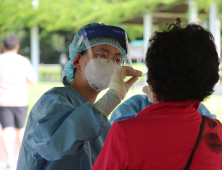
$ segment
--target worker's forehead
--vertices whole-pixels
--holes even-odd
[[[121,54],[120,50],[117,48],[111,45],[107,44],[101,44],[97,45],[91,48],[95,51],[98,51],[111,53],[116,54]]]

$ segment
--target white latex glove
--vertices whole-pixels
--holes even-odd
[[[113,89],[117,94],[122,101],[125,98],[126,94],[131,86],[139,79],[137,78],[142,76],[142,72],[137,70],[135,70],[131,67],[127,66],[122,66],[117,72],[112,75],[110,83],[110,89]],[[124,78],[127,76],[133,76],[128,81],[124,82]]]
[[[152,103],[153,103],[153,94],[149,87],[150,86],[144,86],[142,90],[147,96],[149,101]]]
[[[138,79],[138,77],[142,76],[142,72],[135,70],[131,67],[127,66],[124,66],[121,68],[115,73],[112,76],[110,84],[110,88],[104,96],[93,105],[96,109],[100,111],[101,113],[107,117],[109,116],[109,115],[113,110],[121,101],[121,100],[125,98],[125,96],[129,89]],[[134,76],[126,82],[124,82],[124,78],[127,76]]]

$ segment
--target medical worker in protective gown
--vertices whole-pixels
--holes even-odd
[[[102,147],[109,129],[111,125],[108,120],[107,117],[111,112],[124,98],[131,85],[135,82],[142,73],[128,66],[123,66],[129,60],[127,38],[125,31],[121,28],[112,26],[107,26],[103,24],[92,23],[85,26],[77,32],[69,48],[69,60],[66,65],[62,75],[62,80],[65,87],[56,87],[46,92],[37,102],[32,109],[29,116],[18,160],[17,170],[89,170],[95,161]],[[96,101],[99,91],[109,88],[102,98]],[[127,76],[132,76],[126,83],[122,80]]]

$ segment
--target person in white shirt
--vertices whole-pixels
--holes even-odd
[[[13,155],[14,144],[15,140],[20,148],[22,139],[24,132],[24,124],[27,113],[28,98],[27,83],[33,84],[37,82],[37,76],[29,60],[21,55],[17,54],[20,46],[18,38],[14,35],[9,35],[5,37],[4,36],[2,49],[4,53],[0,55],[0,122],[3,129],[3,137],[4,147],[8,158],[7,163],[7,168],[11,167],[15,163],[15,159]],[[15,137],[18,136],[18,138]]]

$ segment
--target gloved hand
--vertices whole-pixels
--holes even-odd
[[[117,94],[122,101],[125,98],[126,94],[131,86],[139,79],[137,78],[142,76],[142,72],[137,70],[134,70],[132,67],[126,66],[122,67],[117,71],[117,72],[113,74],[110,83],[110,89],[113,89]],[[132,78],[125,82],[124,83],[124,78],[127,76],[133,76]]]
[[[101,113],[107,117],[109,116],[109,115],[118,104],[125,98],[126,94],[131,86],[138,80],[138,77],[142,76],[142,72],[137,70],[135,70],[131,67],[127,66],[123,66],[115,73],[112,76],[110,84],[110,88],[104,96],[93,105],[96,109],[100,111]],[[124,78],[127,76],[134,76],[128,80],[129,81],[124,82]]]
[[[152,103],[153,103],[153,94],[149,87],[150,86],[144,86],[142,90],[147,96],[149,101]]]

